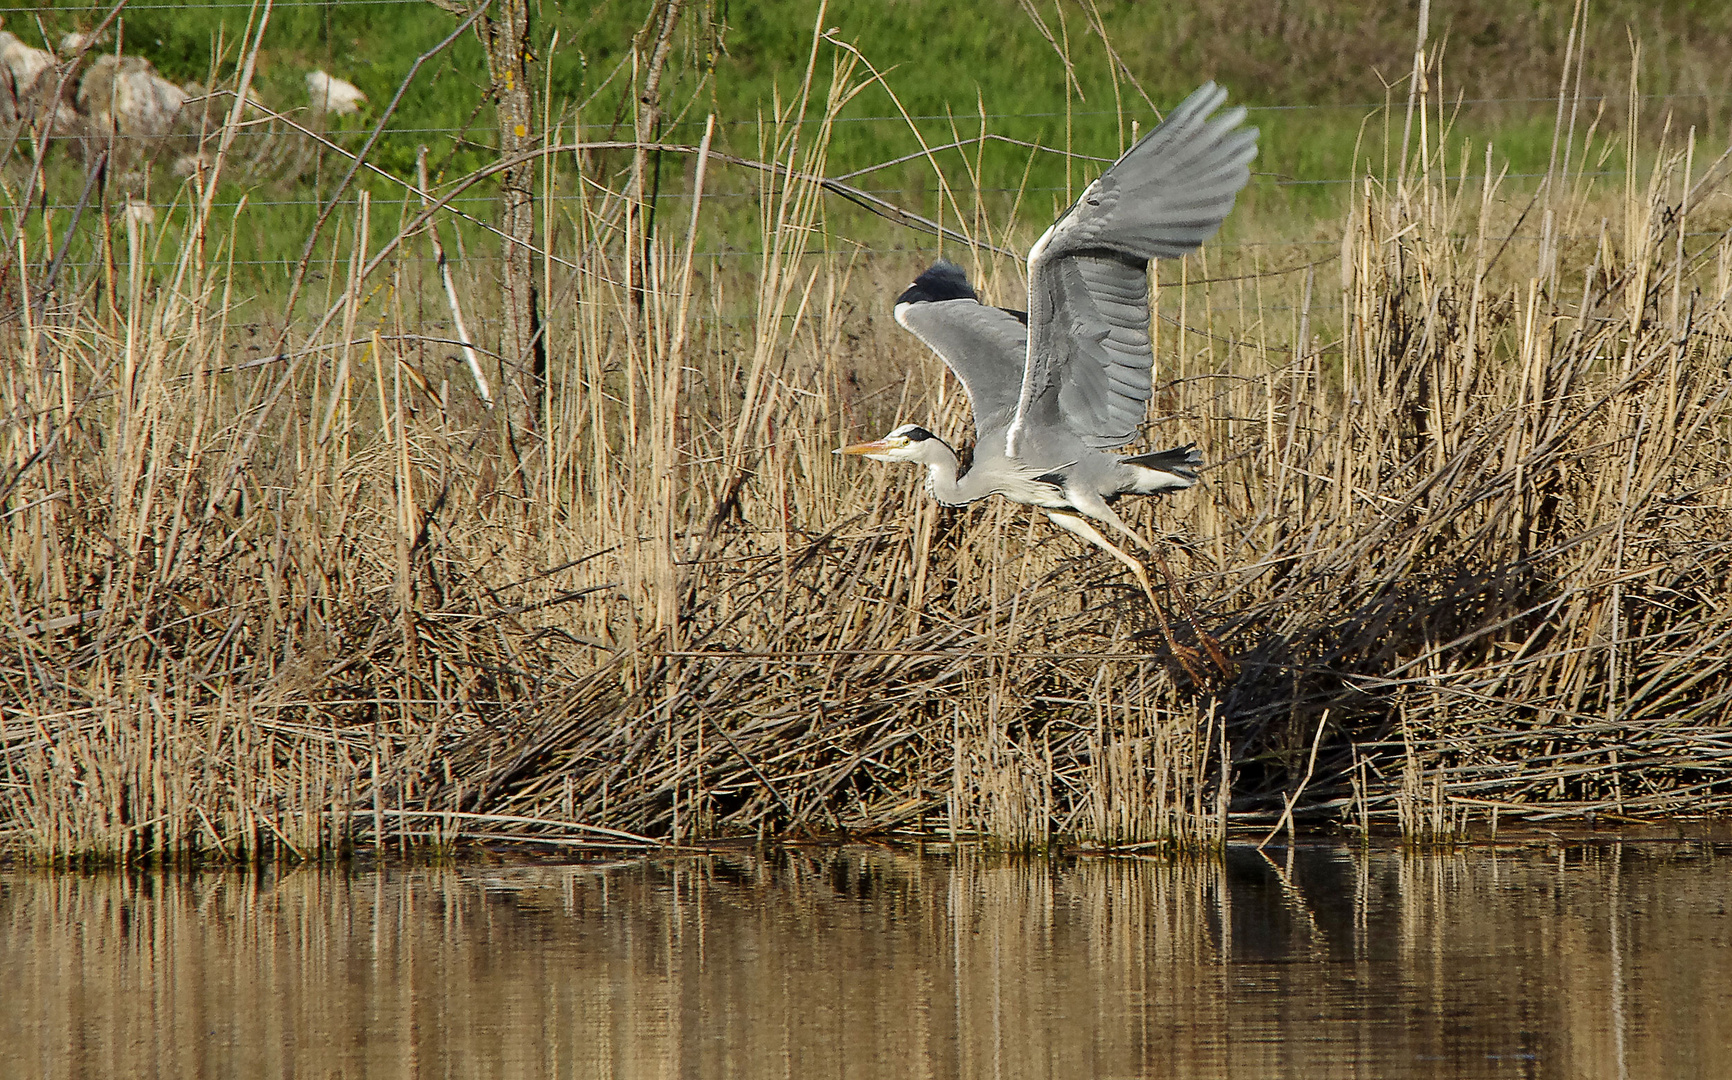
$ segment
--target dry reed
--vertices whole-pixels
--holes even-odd
[[[1420,94],[1409,153],[1389,181],[1366,180],[1338,228],[1339,256],[1286,274],[1220,253],[1160,271],[1155,444],[1198,440],[1214,464],[1200,489],[1138,510],[1142,526],[1168,540],[1184,599],[1237,661],[1233,676],[1198,685],[1164,651],[1145,598],[1124,573],[1007,505],[938,509],[906,472],[838,465],[830,448],[903,418],[958,432],[967,414],[956,386],[881,311],[914,266],[823,256],[825,149],[837,114],[860,85],[856,56],[817,33],[806,81],[761,124],[762,257],[752,273],[730,274],[694,261],[708,152],[697,154],[688,227],[642,236],[626,179],[585,150],[542,178],[583,199],[570,230],[547,241],[549,377],[534,440],[476,402],[469,367],[427,340],[445,298],[368,244],[382,201],[358,196],[330,268],[329,319],[277,359],[237,367],[225,252],[206,249],[210,176],[188,180],[186,234],[160,236],[137,214],[105,217],[112,292],[32,306],[29,272],[47,257],[20,240],[5,326],[0,533],[5,844],[14,855],[47,860],[330,857],[364,844],[422,850],[489,836],[589,846],[689,843],[723,836],[901,832],[1042,847],[1058,841],[1180,851],[1218,846],[1231,822],[1395,822],[1416,839],[1450,839],[1478,818],[1699,813],[1732,807],[1728,761],[1732,435],[1727,412],[1732,242],[1697,231],[1729,216],[1691,141],[1668,136],[1651,168],[1630,149],[1625,189],[1606,193],[1564,167],[1538,194],[1460,183],[1443,107]],[[1014,303],[1020,267],[975,249],[984,291]],[[1559,124],[1577,167],[1606,144]],[[405,241],[426,217],[419,194],[404,202]],[[168,272],[146,265],[150,246],[179,252]],[[980,219],[957,200],[949,225]]]

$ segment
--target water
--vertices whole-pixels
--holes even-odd
[[[0,874],[0,1077],[1061,1077],[1732,1077],[1732,846],[1696,843],[1543,844],[1429,857],[1323,848],[1269,854],[1234,848],[1224,866],[1116,860],[1023,861],[966,853],[952,858],[861,848],[621,864],[181,876]]]

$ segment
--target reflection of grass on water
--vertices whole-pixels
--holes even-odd
[[[275,361],[275,339],[246,367],[236,272],[194,213],[92,233],[92,264],[114,270],[98,302],[33,310],[7,298],[3,520],[5,826],[14,851],[40,858],[327,855],[364,843],[510,834],[587,845],[731,835],[889,831],[1189,850],[1211,847],[1232,814],[1268,828],[1287,807],[1449,835],[1467,813],[1656,815],[1725,806],[1717,735],[1732,702],[1725,664],[1729,465],[1724,363],[1732,250],[1695,234],[1728,216],[1704,161],[1674,141],[1627,187],[1584,179],[1545,198],[1445,180],[1444,133],[1413,149],[1407,186],[1363,184],[1318,247],[1221,244],[1160,274],[1151,446],[1198,440],[1213,466],[1201,488],[1134,512],[1161,537],[1200,619],[1237,660],[1233,677],[1196,686],[1165,655],[1145,600],[1124,574],[1002,504],[942,511],[897,471],[842,467],[829,449],[907,418],[960,433],[967,407],[930,357],[882,314],[916,260],[811,256],[836,220],[808,175],[828,174],[839,109],[861,72],[826,51],[805,107],[765,118],[754,158],[791,164],[794,176],[743,178],[711,163],[719,192],[754,184],[758,255],[708,269],[693,257],[721,210],[664,214],[646,257],[617,177],[591,173],[555,230],[574,269],[546,259],[548,380],[536,408],[482,409],[457,348],[422,316],[445,308],[438,285],[390,263],[359,279],[396,212],[345,204],[321,256],[326,272]],[[1020,262],[982,254],[968,262],[991,300],[1021,303]],[[946,205],[945,224],[1010,247],[999,206]],[[1234,219],[1237,238],[1262,228],[1255,196]],[[496,314],[490,292],[463,295],[472,318]],[[29,233],[27,266],[46,263],[49,238]]]

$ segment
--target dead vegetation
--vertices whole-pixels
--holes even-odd
[[[1142,528],[1168,539],[1186,603],[1235,660],[1234,676],[1197,685],[1166,655],[1145,598],[1121,570],[1000,504],[953,512],[929,504],[910,475],[835,462],[832,447],[900,418],[960,431],[966,406],[933,361],[881,311],[913,267],[809,255],[826,226],[821,178],[831,123],[857,82],[852,55],[819,38],[815,72],[763,127],[763,255],[750,272],[728,272],[693,259],[704,171],[687,228],[644,237],[625,182],[607,172],[539,175],[585,201],[535,270],[563,306],[547,325],[548,377],[531,437],[479,403],[468,366],[449,362],[414,307],[412,272],[368,250],[367,201],[354,205],[328,318],[301,328],[277,357],[234,366],[223,254],[202,246],[211,175],[196,173],[181,191],[194,211],[171,272],[146,269],[150,222],[124,214],[105,235],[116,276],[111,300],[42,307],[20,302],[49,252],[26,250],[5,309],[0,544],[5,844],[14,855],[47,860],[340,855],[360,843],[424,848],[497,835],[589,846],[683,843],[724,836],[893,832],[1188,850],[1218,845],[1229,823],[1396,823],[1416,839],[1448,839],[1475,820],[1567,814],[1639,817],[1720,811],[1732,804],[1728,772],[1732,432],[1727,409],[1732,243],[1696,226],[1726,216],[1721,176],[1686,139],[1667,137],[1652,168],[1630,150],[1622,191],[1562,170],[1538,192],[1462,176],[1443,113],[1422,95],[1401,175],[1365,182],[1340,224],[1337,256],[1268,266],[1258,248],[1161,268],[1154,444],[1197,440],[1213,464],[1203,486],[1143,511]],[[1019,301],[1019,264],[976,250],[975,274],[1001,302]],[[1594,134],[1559,128],[1579,164],[1601,148]]]

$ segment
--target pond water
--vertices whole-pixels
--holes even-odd
[[[133,875],[0,874],[0,1074],[9,1077],[858,1077],[1732,1077],[1732,844],[1542,842],[1434,856],[1323,847],[1230,851],[1224,862],[1176,864],[1128,859],[1028,860],[969,853],[934,855],[859,847],[577,866],[542,865],[265,874]]]

